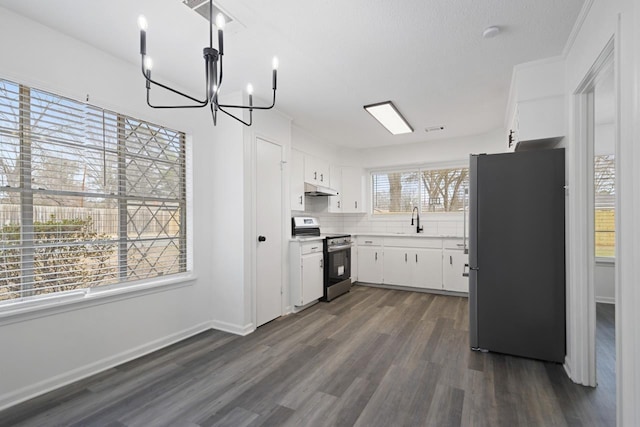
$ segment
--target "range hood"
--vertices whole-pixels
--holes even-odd
[[[337,196],[338,192],[335,190],[328,187],[320,186],[312,184],[305,182],[305,195],[310,196]]]

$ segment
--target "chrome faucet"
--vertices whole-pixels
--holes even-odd
[[[420,226],[420,220],[418,208],[416,205],[413,209],[412,213],[411,224],[413,227],[414,223],[414,213],[416,213],[417,224],[416,228],[416,232],[419,233],[423,231],[423,227]]]

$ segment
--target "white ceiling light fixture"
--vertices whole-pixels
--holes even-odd
[[[391,101],[386,101],[380,103],[365,105],[364,109],[370,114],[391,133],[394,135],[412,133],[413,129]]]

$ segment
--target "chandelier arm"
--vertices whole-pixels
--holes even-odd
[[[181,92],[161,83],[153,80],[145,73],[144,64],[144,60],[143,62],[142,69],[142,73],[146,81],[162,88],[200,104],[192,107],[204,107],[208,104],[208,100],[205,99],[204,101],[195,98],[191,96]],[[192,106],[185,106],[186,109]]]
[[[242,123],[247,126],[251,126],[252,124],[252,112],[250,109],[250,118],[249,122],[247,122],[226,111],[218,105],[218,109],[225,114]]]
[[[267,110],[271,109],[275,106],[276,96],[276,90],[273,90],[273,100],[271,105],[269,106],[254,106],[236,105],[224,104],[220,104],[216,102],[217,107],[221,109],[224,108],[251,109],[250,110],[258,109],[256,110]]]

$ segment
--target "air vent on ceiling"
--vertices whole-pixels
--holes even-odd
[[[209,0],[183,0],[183,3],[203,17],[208,21],[210,16],[209,11]],[[218,13],[221,13],[225,18],[226,25],[230,23],[234,20],[227,14],[214,5],[213,6],[213,14],[214,20]]]
[[[425,128],[425,131],[428,132],[432,132],[441,131],[445,129],[445,127],[443,126],[431,126],[433,127],[429,127]]]

